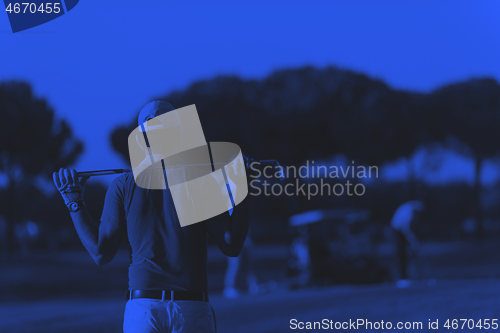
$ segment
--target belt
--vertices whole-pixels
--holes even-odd
[[[159,290],[130,290],[127,294],[127,298],[128,300],[144,298],[152,299],[167,300],[173,300],[171,301],[179,300],[183,300],[198,301],[207,302],[209,301],[207,292],[199,292],[181,291]]]

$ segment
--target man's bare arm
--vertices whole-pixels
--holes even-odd
[[[231,215],[227,212],[204,222],[207,232],[225,255],[232,257],[237,257],[240,253],[247,236],[249,227],[249,222],[250,194],[247,194],[247,197],[239,204],[235,206]],[[240,175],[245,174],[248,182],[255,178],[254,174],[254,170],[251,166],[252,159],[245,158],[246,163],[236,163],[232,165],[233,169],[229,170],[235,175]]]
[[[412,231],[408,228],[404,228],[402,231],[402,232],[410,245],[410,246],[412,250],[417,255],[420,249],[420,244],[418,240]]]
[[[71,212],[71,217],[78,235],[82,243],[93,259],[99,266],[110,262],[114,257],[117,251],[125,233],[125,227],[120,221],[112,222],[104,221],[99,225],[93,221],[83,201],[83,195],[84,187],[78,180],[75,170],[60,169],[59,173],[54,173],[54,182],[66,201],[69,195],[78,200],[79,208],[78,212]],[[67,191],[69,186],[72,190]]]
[[[125,227],[120,225],[117,223],[101,222],[100,226],[93,222],[84,204],[78,212],[71,213],[71,217],[78,235],[82,243],[97,265],[103,265],[109,263],[115,256],[125,233]]]
[[[235,207],[231,216],[227,212],[220,216],[205,221],[205,227],[208,233],[224,254],[231,257],[237,257],[240,253],[248,233],[249,225],[249,204],[250,198],[247,197],[245,200]]]

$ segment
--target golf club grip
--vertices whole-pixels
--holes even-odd
[[[110,169],[108,170],[103,170],[89,171],[77,172],[77,176],[80,177],[88,177],[97,176],[112,175],[119,174],[131,171],[127,169]]]
[[[279,165],[280,164],[276,161],[278,160],[257,160],[256,162],[263,164],[275,164]]]

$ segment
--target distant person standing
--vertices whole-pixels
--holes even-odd
[[[307,226],[303,225],[297,228],[298,236],[294,238],[290,247],[291,257],[287,266],[292,270],[294,277],[291,286],[293,289],[305,287],[309,285],[311,281],[312,272],[311,271],[311,261],[309,249],[309,235]]]
[[[400,280],[398,282],[398,287],[405,287],[409,285],[407,269],[408,264],[407,247],[408,244],[414,254],[418,254],[420,250],[420,245],[417,238],[411,229],[412,226],[419,220],[420,214],[424,209],[424,205],[421,201],[416,200],[412,201],[409,201],[399,206],[396,210],[391,221],[391,226],[395,232],[396,236],[397,258],[398,261],[399,275]]]

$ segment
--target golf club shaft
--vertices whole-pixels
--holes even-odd
[[[108,169],[106,170],[97,170],[89,171],[77,172],[77,176],[80,177],[90,177],[95,176],[114,175],[132,171],[129,169]]]
[[[129,169],[107,169],[105,170],[95,170],[89,171],[77,172],[77,177],[91,177],[96,176],[115,175],[133,171]],[[280,164],[275,160],[256,160],[256,162],[263,164],[275,164],[281,168]],[[166,168],[187,167],[208,166],[212,164],[192,164],[188,165],[176,166],[168,167]],[[225,163],[212,163],[215,165],[220,165]]]

